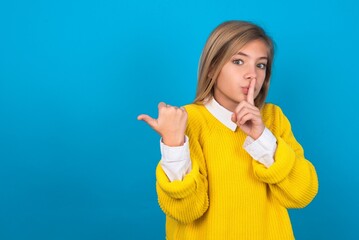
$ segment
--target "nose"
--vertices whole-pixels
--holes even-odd
[[[255,66],[248,66],[245,72],[244,77],[246,79],[250,80],[258,77],[257,76],[257,75]]]

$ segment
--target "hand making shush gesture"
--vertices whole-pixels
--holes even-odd
[[[256,79],[252,79],[249,88],[246,101],[241,101],[236,108],[232,116],[231,120],[237,124],[243,132],[254,139],[258,139],[263,132],[265,128],[260,111],[254,104],[254,95],[255,89]]]

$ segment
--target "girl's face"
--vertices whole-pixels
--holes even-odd
[[[218,103],[227,109],[233,112],[237,106],[242,101],[247,100],[248,89],[252,80],[255,79],[256,81],[254,92],[254,99],[258,94],[263,84],[266,74],[266,69],[268,58],[268,49],[265,43],[261,40],[253,40],[245,45],[234,55],[230,59],[223,67],[220,72],[214,87],[214,97]]]

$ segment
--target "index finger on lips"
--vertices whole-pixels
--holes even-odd
[[[255,77],[254,79],[251,80],[249,88],[247,97],[247,101],[251,104],[254,105],[254,93],[256,81]]]

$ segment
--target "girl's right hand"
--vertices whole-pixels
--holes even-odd
[[[155,119],[146,114],[142,114],[137,117],[138,120],[142,120],[144,121],[159,134],[162,138],[163,143],[168,146],[183,146],[185,139],[185,133],[187,121],[187,114],[186,110],[182,107],[180,108],[173,106],[168,105],[162,102],[158,103],[158,110],[159,114],[157,119]]]

